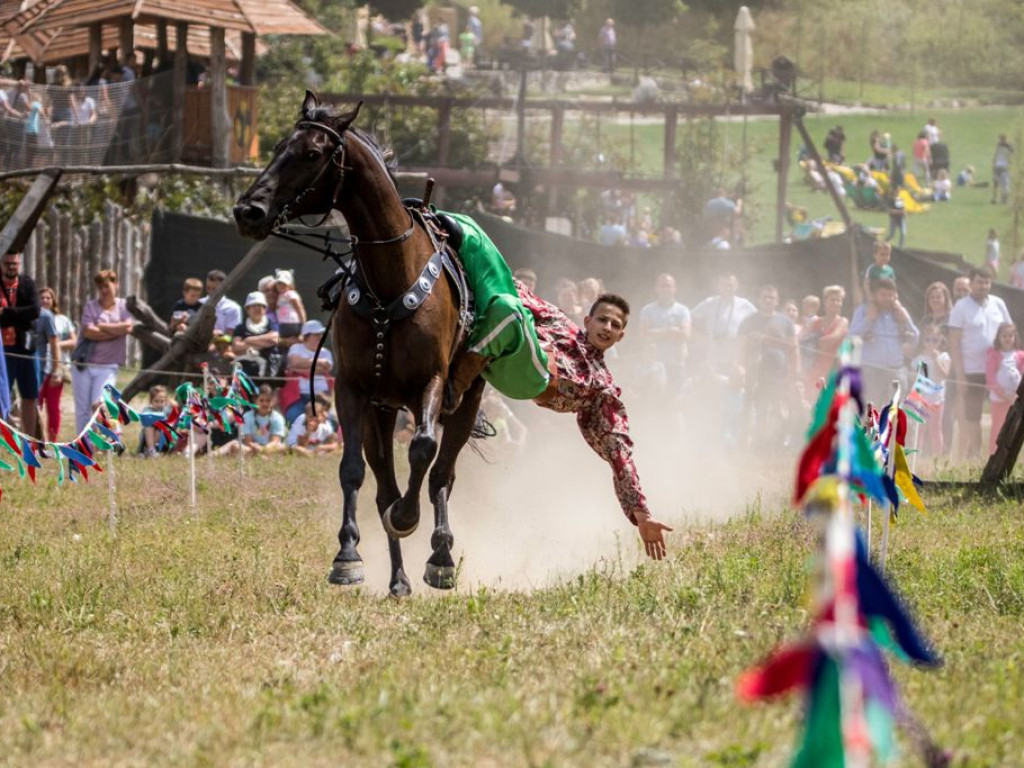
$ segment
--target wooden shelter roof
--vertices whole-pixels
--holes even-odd
[[[192,25],[253,33],[259,36],[272,34],[307,35],[330,34],[325,28],[302,11],[289,0],[39,0],[35,5],[18,15],[30,13],[31,17],[21,24],[18,32],[22,34],[48,30],[87,26],[99,22],[114,22],[128,16],[141,23],[163,20],[188,22]]]
[[[25,57],[42,64],[54,64],[74,57],[89,54],[88,28],[84,27],[53,30],[40,30],[13,37],[0,23],[0,63],[10,60]],[[188,48],[190,55],[203,59],[210,56],[210,35],[208,27],[190,27],[188,37]],[[158,45],[156,25],[144,24],[135,27],[135,48],[156,50]],[[226,34],[226,54],[229,62],[239,63],[242,58],[241,33],[229,30]],[[104,25],[102,37],[102,49],[108,50],[119,46],[119,30],[111,25]],[[176,47],[176,28],[171,24],[168,29],[168,50],[173,52]],[[266,46],[257,40],[257,56],[266,53]]]

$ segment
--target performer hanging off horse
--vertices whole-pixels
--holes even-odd
[[[348,254],[334,254],[340,270],[324,289],[333,314],[332,340],[338,365],[335,396],[345,442],[339,473],[344,497],[340,545],[328,580],[336,584],[359,584],[364,579],[355,504],[368,461],[377,481],[377,508],[389,537],[392,595],[408,595],[412,589],[403,567],[400,540],[418,528],[420,491],[429,469],[428,492],[436,513],[424,581],[435,588],[452,588],[456,581],[447,504],[454,480],[456,458],[474,430],[485,380],[510,398],[529,399],[559,412],[573,412],[586,441],[612,468],[616,493],[627,518],[637,526],[648,556],[660,560],[665,554],[664,532],[672,529],[651,517],[635,469],[625,409],[602,356],[625,332],[630,308],[623,298],[610,294],[598,298],[580,330],[558,310],[515,282],[501,254],[473,219],[459,214],[435,214],[422,204],[404,205],[382,150],[370,135],[353,126],[360,107],[343,113],[307,92],[295,130],[280,142],[269,165],[237,202],[234,213],[239,233],[259,240],[275,233],[289,238],[282,225],[296,218],[341,211],[349,227]],[[410,476],[407,491],[401,494],[395,476],[392,434],[398,407],[411,410],[417,423],[409,452]]]

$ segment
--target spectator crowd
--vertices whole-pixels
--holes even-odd
[[[608,351],[620,386],[647,402],[657,402],[682,427],[696,425],[729,450],[798,446],[813,402],[845,337],[860,338],[864,397],[877,406],[887,403],[897,381],[904,395],[916,391],[925,420],[918,445],[923,455],[973,461],[992,451],[1024,373],[1024,351],[1006,304],[991,293],[993,272],[982,265],[946,284],[939,281],[927,287],[923,312],[915,318],[900,300],[900,280],[892,265],[890,243],[877,239],[872,263],[855,289],[830,284],[814,295],[787,298],[775,285],[743,286],[731,271],[718,275],[714,292],[689,307],[679,301],[676,276],[662,273],[632,323],[634,343]],[[310,318],[291,271],[280,268],[259,280],[241,305],[222,294],[213,310],[213,331],[206,350],[197,357],[216,376],[227,377],[237,365],[260,385],[257,407],[247,413],[239,436],[215,431],[196,440],[190,451],[318,454],[335,452],[344,440],[331,409],[334,361],[329,344],[315,354],[327,329],[318,319]],[[95,294],[76,320],[61,313],[60,296],[22,273],[20,253],[7,253],[0,262],[0,318],[5,352],[0,377],[0,412],[8,416],[15,392],[20,429],[50,441],[79,433],[89,421],[107,383],[114,383],[126,360],[127,340],[139,323],[118,291],[118,275],[107,269],[94,275]],[[531,270],[518,270],[516,276],[525,286],[549,298],[578,326],[605,287],[599,278],[561,279],[542,287]],[[171,336],[187,333],[193,318],[220,290],[226,273],[213,269],[204,278],[187,278],[165,324]],[[527,442],[531,416],[492,391],[484,400],[484,414],[497,431],[500,450],[516,451]],[[151,457],[172,449],[152,425],[171,408],[167,389],[159,385],[150,390],[138,451]],[[62,393],[69,382],[74,396],[74,431],[62,428]],[[403,415],[395,436],[408,440],[412,421]],[[983,414],[988,410],[989,437],[983,441]]]

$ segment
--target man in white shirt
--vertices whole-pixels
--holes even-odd
[[[226,333],[233,334],[234,330],[242,322],[243,316],[241,305],[225,296],[218,303],[215,310],[216,316],[214,330],[214,335]],[[226,278],[226,273],[221,270],[211,270],[206,276],[206,288],[207,296],[200,298],[200,303],[206,303],[209,297],[215,293]]]
[[[715,373],[728,377],[732,375],[739,362],[739,344],[737,340],[738,329],[743,320],[757,312],[756,307],[748,300],[737,296],[738,279],[734,273],[725,273],[718,278],[719,295],[707,298],[698,304],[691,313],[694,329],[705,344],[703,358]]]
[[[676,281],[671,274],[660,274],[656,280],[655,289],[656,301],[642,307],[640,317],[643,336],[653,349],[653,361],[664,368],[667,386],[670,394],[678,394],[682,385],[687,342],[691,331],[690,313],[686,306],[676,301]]]
[[[953,367],[952,378],[957,381],[956,407],[960,424],[959,452],[961,458],[975,458],[981,453],[981,419],[984,403],[987,399],[986,372],[986,357],[1001,324],[1013,322],[1003,300],[990,294],[993,274],[986,266],[970,270],[970,293],[956,303],[950,315],[949,324],[949,341]]]

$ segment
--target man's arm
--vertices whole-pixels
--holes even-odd
[[[954,327],[949,327],[949,350],[952,362],[952,379],[959,381],[964,381],[965,379],[961,346],[962,338],[962,329]]]
[[[41,306],[38,289],[33,280],[23,277],[19,284],[17,306],[5,306],[0,313],[0,327],[14,326],[20,329],[28,329],[34,320],[39,317]]]

